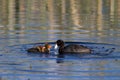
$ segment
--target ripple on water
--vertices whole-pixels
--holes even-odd
[[[64,58],[56,58],[58,57],[54,54],[54,50],[52,47],[51,52],[51,54],[49,55],[41,54],[27,53],[26,50],[27,49],[32,47],[36,45],[40,45],[44,43],[23,44],[21,45],[8,46],[4,48],[1,50],[0,59],[0,76],[7,78],[10,80],[21,78],[30,80],[37,79],[39,80],[39,78],[49,80],[47,79],[56,80],[65,80],[67,79],[71,80],[75,79],[77,80],[80,78],[83,80],[101,80],[101,78],[105,79],[106,80],[120,79],[120,67],[119,69],[120,63],[119,65],[120,59],[120,47],[119,45],[107,44],[98,43],[80,42],[66,42],[66,44],[80,44],[88,47],[92,49],[92,55],[83,55],[75,54],[73,55],[69,54],[64,56]],[[54,46],[54,42],[50,42],[51,45]]]

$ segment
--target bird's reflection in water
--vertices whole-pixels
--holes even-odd
[[[63,63],[64,61],[64,54],[59,54],[58,53],[56,62],[59,63]]]
[[[34,57],[39,56],[41,58],[49,58],[50,56],[50,54],[46,53],[42,54],[44,53],[27,53],[28,56],[30,56]]]

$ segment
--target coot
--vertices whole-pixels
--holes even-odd
[[[44,46],[39,45],[41,46],[38,46],[28,49],[27,52],[37,53],[38,52],[45,53],[49,53],[50,49],[51,49],[51,45],[47,43],[46,42]]]
[[[70,53],[82,53],[80,54],[87,53],[91,53],[91,49],[90,49],[87,47],[82,45],[76,44],[72,44],[65,46],[65,44],[63,40],[57,40],[56,42],[55,49],[58,48],[60,48],[58,50],[59,54]]]

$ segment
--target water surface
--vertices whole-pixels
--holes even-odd
[[[38,80],[42,79],[47,80],[100,80],[119,80],[120,78],[120,37],[120,26],[119,5],[120,1],[110,0],[72,0],[30,0],[32,1],[26,0],[11,0],[8,2],[5,0],[1,0],[0,10],[0,46],[1,44],[0,51],[0,79],[3,80]],[[45,42],[49,42],[53,46],[55,45],[55,41],[59,39],[63,39],[67,44],[78,44],[86,46],[93,50],[93,55],[65,55],[65,58],[58,58],[55,54],[53,47],[50,55],[40,54],[32,54],[26,52],[26,49],[30,48],[36,45],[40,45]],[[60,61],[60,63],[57,62]]]

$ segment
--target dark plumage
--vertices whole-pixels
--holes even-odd
[[[70,53],[91,53],[91,49],[88,48],[82,45],[74,44],[72,44],[65,46],[65,44],[63,40],[58,40],[57,39],[55,48],[57,48],[58,45],[59,49],[59,54]]]

